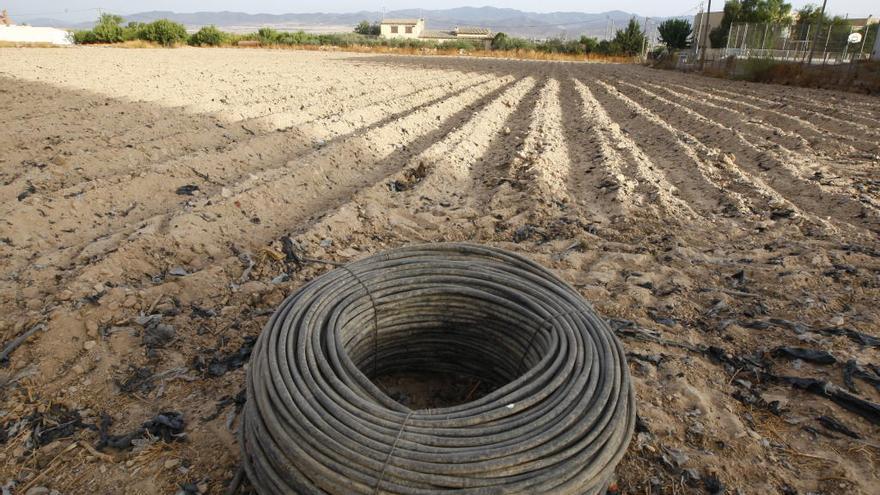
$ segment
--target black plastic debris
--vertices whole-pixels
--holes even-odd
[[[179,187],[176,191],[176,194],[180,195],[184,195],[193,196],[195,192],[199,190],[199,188],[197,185],[190,184]]]
[[[192,314],[193,317],[204,318],[212,318],[217,316],[217,312],[209,308],[205,308],[195,304],[191,304]]]
[[[150,368],[130,366],[128,376],[122,381],[116,381],[117,385],[122,392],[127,394],[136,393],[146,393],[150,391],[154,388],[154,376],[153,372]]]
[[[17,197],[17,201],[22,201],[32,194],[36,193],[36,189],[34,185],[30,184],[28,184],[24,191],[20,193]]]
[[[763,320],[752,320],[740,323],[740,326],[747,328],[758,330],[764,330],[768,329],[772,326],[771,322]]]
[[[875,425],[880,425],[880,404],[874,403],[860,398],[826,381],[817,379],[789,376],[775,376],[767,374],[767,376],[792,386],[827,398],[844,408],[862,417]]]
[[[835,418],[823,415],[817,418],[817,421],[824,427],[829,430],[844,434],[845,435],[855,439],[861,439],[861,435],[860,435],[845,425]]]
[[[857,363],[854,359],[849,359],[846,364],[843,371],[843,378],[844,384],[851,393],[857,394],[859,393],[854,381],[854,376],[858,367]]]
[[[170,325],[156,322],[157,323],[144,327],[143,336],[143,344],[148,348],[154,349],[164,347],[174,339],[176,335],[176,331],[174,327]]]
[[[854,378],[858,378],[867,382],[880,391],[880,370],[872,364],[868,364],[866,367],[862,367],[856,360],[852,359],[846,363],[843,372],[843,377],[844,383],[850,392],[858,395],[859,392],[855,384]]]
[[[234,404],[236,412],[240,412],[242,408],[247,400],[246,389],[242,389],[239,393],[234,396],[226,396],[222,398],[217,402],[215,411],[207,416],[201,418],[201,422],[209,422],[215,420],[227,406]]]
[[[725,493],[726,488],[725,486],[714,473],[707,473],[703,478],[704,486],[708,494],[713,495],[721,495]]]
[[[95,425],[83,422],[80,412],[58,404],[54,404],[43,412],[36,412],[17,420],[8,420],[0,424],[0,445],[5,445],[10,437],[27,430],[31,430],[30,448],[36,449],[60,439],[72,437],[77,432],[83,429],[98,430]]]
[[[814,330],[825,335],[843,335],[847,337],[851,340],[861,345],[869,347],[880,347],[880,338],[875,337],[850,328],[840,327],[828,327]]]
[[[733,286],[738,287],[744,285],[746,281],[746,275],[744,270],[740,270],[734,274],[729,277],[733,282]]]
[[[772,354],[775,357],[782,357],[792,359],[799,359],[818,364],[833,364],[837,362],[836,358],[826,351],[795,347],[781,346],[773,349]]]
[[[391,192],[402,192],[408,189],[409,187],[408,185],[398,180],[394,180],[388,183],[388,187]]]
[[[193,366],[196,370],[205,372],[208,376],[215,377],[221,376],[228,372],[242,367],[249,359],[256,341],[256,337],[246,336],[242,345],[237,351],[229,354],[222,354],[213,356],[206,363],[203,358],[197,358]]]
[[[146,422],[140,427],[130,432],[120,435],[111,435],[108,430],[112,423],[112,419],[106,414],[102,414],[99,432],[100,439],[96,449],[101,450],[108,448],[126,450],[134,446],[133,441],[148,436],[156,438],[167,443],[185,440],[185,435],[184,431],[186,424],[184,417],[180,412],[163,412]]]
[[[526,225],[516,229],[513,236],[513,240],[516,244],[524,241],[531,237],[534,232],[534,228],[530,225]]]
[[[785,218],[792,218],[795,213],[793,209],[788,208],[784,209],[778,209],[771,212],[771,220],[777,220]]]
[[[289,235],[281,237],[282,251],[285,256],[285,262],[289,264],[290,263],[295,263],[299,268],[302,264],[302,261],[296,253],[295,248],[293,241]]]
[[[79,411],[67,409],[66,407],[57,404],[53,404],[45,413],[36,413],[27,420],[33,424],[32,439],[35,447],[46,445],[58,439],[71,437],[78,431],[86,428],[95,429],[94,425],[84,423]]]

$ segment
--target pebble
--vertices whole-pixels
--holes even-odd
[[[95,340],[88,340],[90,341],[86,341],[83,345],[83,347],[86,351],[91,350],[96,347],[97,343]]]
[[[180,460],[178,459],[170,459],[165,461],[164,465],[165,469],[172,469],[176,467],[180,464]]]
[[[837,327],[842,326],[845,322],[844,318],[841,316],[834,316],[829,322],[831,326]]]

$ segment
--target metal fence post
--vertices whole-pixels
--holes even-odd
[[[880,61],[880,22],[877,25],[877,35],[876,35],[871,59],[875,61]]]
[[[826,6],[827,4],[827,0],[823,0],[823,3],[820,14],[818,27],[815,33],[815,37],[817,38],[819,33],[821,30],[822,22],[824,18]],[[815,38],[811,46],[809,57],[806,63],[812,64],[813,56],[816,42]]]

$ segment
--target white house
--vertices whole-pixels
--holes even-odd
[[[424,19],[386,19],[381,22],[380,29],[381,36],[385,38],[419,39],[425,28],[425,23]]]
[[[431,41],[442,43],[454,40],[464,39],[486,43],[490,43],[493,35],[490,29],[479,27],[458,27],[450,31],[428,30],[424,19],[386,19],[381,22],[380,33],[383,38],[390,39],[398,38],[405,39],[415,39]]]
[[[0,15],[0,42],[17,43],[40,43],[58,45],[72,45],[73,43],[71,32],[59,29],[47,27],[38,27],[14,25],[4,9]]]

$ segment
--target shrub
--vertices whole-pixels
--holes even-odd
[[[493,39],[491,46],[493,50],[501,50],[505,51],[512,50],[530,50],[535,49],[535,43],[522,38],[512,37],[502,32],[498,32]]]
[[[272,29],[267,27],[263,27],[258,30],[256,37],[261,43],[266,45],[278,43],[280,33]]]
[[[185,28],[182,24],[176,23],[166,19],[161,19],[145,25],[141,29],[138,37],[143,40],[150,41],[166,46],[172,46],[187,41],[187,34]]]
[[[189,37],[188,44],[194,46],[219,46],[228,42],[230,38],[227,34],[221,31],[213,25],[203,27],[198,31]]]
[[[89,44],[98,43],[97,37],[93,30],[79,30],[73,32],[73,39],[74,43],[79,44]]]
[[[377,36],[381,34],[381,28],[380,24],[376,23],[371,23],[365,20],[363,20],[355,27],[354,32],[361,35],[368,36]]]
[[[92,30],[94,42],[101,43],[114,43],[123,41],[123,29],[120,25],[124,19],[121,16],[105,13],[100,15],[98,21]]]

